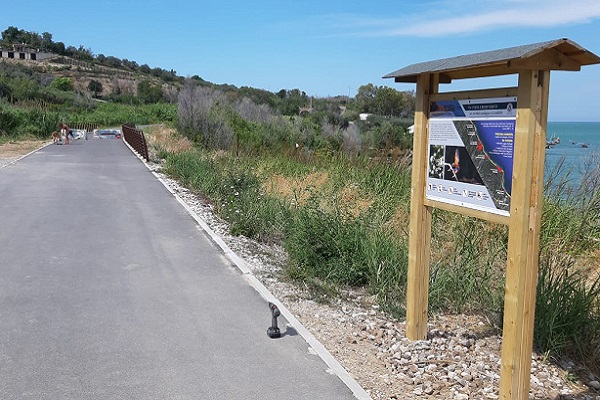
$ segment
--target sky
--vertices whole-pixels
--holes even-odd
[[[263,1],[143,0],[22,0],[11,4],[0,16],[0,31],[12,26],[28,31],[52,33],[54,41],[89,49],[96,55],[113,56],[168,70],[174,69],[179,76],[189,77],[196,75],[213,83],[252,87],[273,91],[297,88],[314,97],[342,95],[354,96],[361,85],[389,86],[399,90],[415,90],[415,84],[397,84],[391,79],[381,79],[384,75],[414,63],[564,38],[571,40],[600,56],[600,0],[375,0],[367,1],[345,0]],[[580,72],[552,71],[550,81],[549,121],[600,121],[600,65],[583,66]],[[459,80],[441,87],[439,91],[448,91],[517,86],[517,75],[498,78]]]

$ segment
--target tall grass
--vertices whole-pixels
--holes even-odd
[[[435,215],[433,226],[433,258],[430,276],[430,288],[429,299],[432,310],[456,313],[473,312],[486,314],[493,321],[499,324],[503,299],[503,274],[506,261],[507,239],[507,227],[492,224],[473,218],[437,211]]]
[[[566,355],[583,362],[596,373],[600,373],[600,267],[598,258],[600,246],[600,167],[590,168],[576,181],[570,172],[561,170],[561,162],[559,167],[551,172],[546,184],[540,243],[540,259],[536,307],[534,340],[537,348],[554,359]]]
[[[309,185],[303,188],[293,188],[289,197],[265,190],[267,177],[278,174],[292,179],[303,179],[316,171],[312,168],[301,167],[297,161],[273,156],[251,157],[234,157],[226,153],[219,154],[197,151],[168,155],[164,170],[189,187],[199,192],[212,203],[221,216],[230,223],[230,233],[262,240],[280,242],[287,251],[290,262],[286,273],[294,279],[307,280],[317,279],[336,285],[366,286],[380,299],[382,304],[401,313],[407,265],[406,241],[397,232],[394,225],[390,225],[389,221],[405,196],[404,188],[408,188],[408,174],[389,175],[381,167],[367,168],[359,167],[341,159],[336,162],[337,171],[330,174],[330,182],[320,182],[318,188]],[[379,202],[367,201],[362,205],[340,194],[349,187],[359,187],[364,191],[376,190],[384,194]]]
[[[289,256],[288,277],[306,282],[310,287],[333,288],[347,285],[364,287],[372,293],[383,308],[401,317],[405,309],[408,243],[408,216],[410,189],[410,168],[404,163],[377,162],[357,158],[331,157],[324,153],[312,153],[309,163],[304,157],[268,154],[235,157],[233,153],[195,151],[168,155],[165,170],[207,198],[230,224],[232,233],[283,244]],[[597,250],[600,231],[600,185],[571,190],[568,196],[555,185],[549,185],[546,190],[541,229],[539,274],[535,326],[535,347],[555,358],[568,354],[578,360],[594,360],[588,364],[598,372],[600,340],[600,279],[581,267],[580,260]],[[505,226],[436,210],[434,211],[429,299],[432,312],[482,313],[499,326],[502,322],[508,230]]]
[[[363,244],[367,235],[366,227],[359,221],[352,218],[338,207],[330,211],[325,210],[320,206],[318,197],[313,197],[305,205],[297,207],[293,214],[292,219],[286,226],[284,244],[293,266],[295,278],[304,278],[312,276],[337,284],[357,286],[367,284],[369,275],[366,260],[361,256],[363,252]]]
[[[181,153],[169,154],[166,159],[165,168],[165,172],[181,181],[183,185],[198,192],[208,199],[214,202],[216,195],[220,189],[222,178],[222,171],[217,164],[216,160],[202,156],[202,154],[196,151],[187,151]]]
[[[589,369],[594,369],[597,373],[600,363],[600,274],[590,278],[584,271],[568,266],[560,268],[546,264],[542,264],[538,278],[534,338],[536,347],[553,359],[566,355],[586,363]]]

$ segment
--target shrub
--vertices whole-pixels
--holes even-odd
[[[215,200],[221,186],[222,178],[221,172],[214,160],[199,156],[199,153],[195,151],[189,151],[176,154],[169,154],[165,163],[165,173],[166,173],[180,180],[184,185],[201,193],[209,200]]]
[[[0,110],[0,134],[4,135],[9,136],[15,135],[17,132],[17,128],[20,123],[20,119],[16,112],[9,108],[2,107]]]
[[[368,266],[363,256],[363,244],[366,238],[366,230],[364,226],[338,209],[333,212],[326,212],[320,209],[317,199],[312,198],[306,206],[299,207],[293,214],[285,230],[284,246],[288,253],[292,266],[292,276],[297,278],[316,277],[337,284],[356,286],[367,284],[369,276]]]
[[[58,77],[51,82],[50,87],[61,91],[72,91],[73,89],[73,82],[71,78],[67,77]]]
[[[219,199],[219,209],[222,215],[230,224],[230,233],[234,235],[241,235],[264,242],[272,242],[280,238],[287,212],[282,202],[261,192],[261,185],[259,180],[255,175],[242,171],[235,174],[229,173],[224,180]]]

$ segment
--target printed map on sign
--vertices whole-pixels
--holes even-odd
[[[514,139],[517,97],[485,99],[436,101],[431,103],[429,129],[429,158],[426,197],[434,200],[503,215],[509,215],[513,162]]]

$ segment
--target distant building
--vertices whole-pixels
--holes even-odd
[[[7,47],[0,47],[0,58],[26,60],[39,61],[56,56],[54,53],[44,52],[37,49],[32,48],[25,44],[13,44]]]

